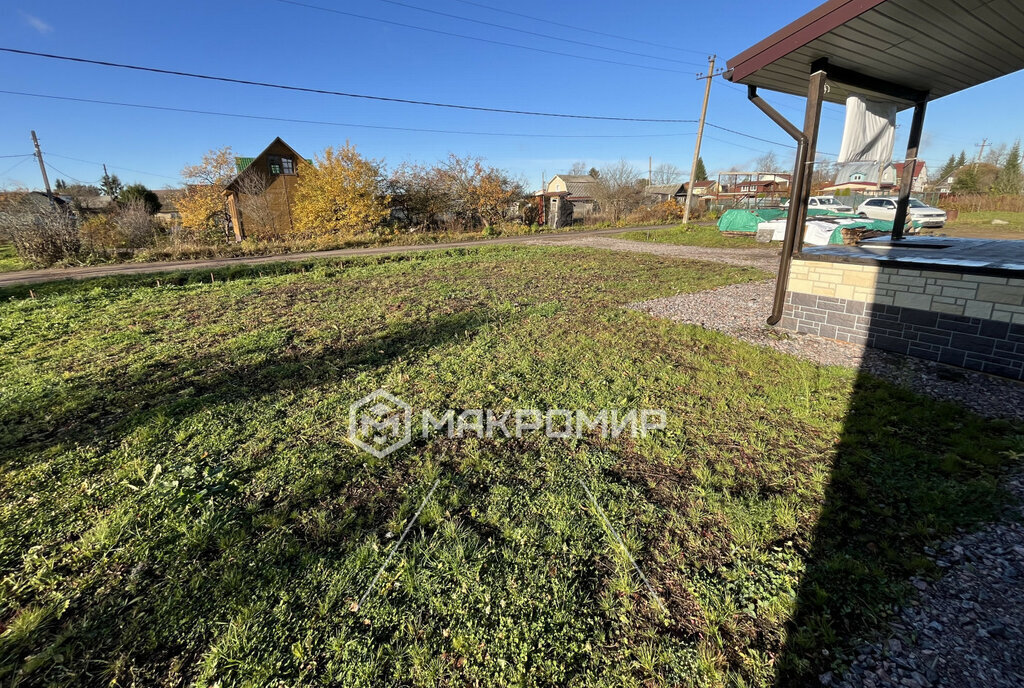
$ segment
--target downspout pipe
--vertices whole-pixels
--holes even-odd
[[[748,85],[748,99],[797,142],[796,160],[790,194],[790,202],[785,235],[777,278],[772,313],[767,320],[768,324],[774,326],[781,320],[784,308],[786,291],[793,253],[800,231],[796,199],[802,198],[806,182],[806,174],[808,151],[808,137],[758,95],[756,86]]]

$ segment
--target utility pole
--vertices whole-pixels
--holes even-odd
[[[716,56],[712,54],[709,58],[709,66],[707,74],[698,74],[697,79],[706,81],[705,93],[696,138],[695,150],[691,167],[690,178],[687,191],[683,222],[688,224],[692,201],[695,191],[694,185],[697,166],[700,155],[703,134],[711,89],[711,80],[719,74],[715,73]]]
[[[983,138],[982,144],[975,144],[975,147],[979,148],[978,155],[974,166],[976,171],[978,165],[982,160],[985,148],[990,146],[987,140],[987,138]]]
[[[653,157],[649,155],[649,169],[648,186],[652,185],[652,163]]]
[[[55,202],[53,196],[46,170],[41,150],[36,133],[33,129],[31,132],[31,137],[34,145],[35,153],[40,169],[44,184],[46,194],[51,206],[55,206]]]

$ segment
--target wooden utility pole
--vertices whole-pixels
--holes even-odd
[[[716,56],[712,54],[709,58],[709,66],[707,74],[697,76],[698,80],[702,79],[706,80],[705,92],[696,140],[695,149],[690,174],[690,178],[687,191],[683,222],[688,224],[693,197],[696,191],[694,186],[697,166],[700,156],[702,140],[708,106],[711,87],[711,81],[716,75],[715,70]]]
[[[35,151],[35,156],[37,159],[44,184],[47,197],[51,205],[55,205],[53,196],[45,166],[41,150],[35,130],[31,130],[31,136]]]
[[[977,170],[977,166],[982,160],[985,148],[990,146],[987,140],[987,138],[983,138],[982,144],[975,144],[975,147],[979,149],[978,155],[974,166]]]

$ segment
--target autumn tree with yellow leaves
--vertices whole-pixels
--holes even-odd
[[[314,167],[304,167],[296,185],[292,209],[296,233],[308,236],[322,236],[341,233],[351,234],[376,228],[390,213],[390,197],[383,192],[382,162],[362,157],[353,145],[347,142],[340,148],[327,147],[321,155],[316,157]]]
[[[177,202],[178,210],[183,227],[194,232],[194,239],[210,238],[211,235],[219,233],[224,221],[225,205],[224,190],[235,174],[234,155],[230,146],[206,152],[199,164],[186,166],[180,174],[186,183],[186,191]]]

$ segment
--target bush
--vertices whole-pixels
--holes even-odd
[[[75,217],[66,208],[34,203],[30,194],[20,194],[13,199],[9,198],[5,208],[0,209],[0,236],[10,242],[21,259],[36,266],[46,266],[74,260],[78,257],[81,246],[79,234]]]

